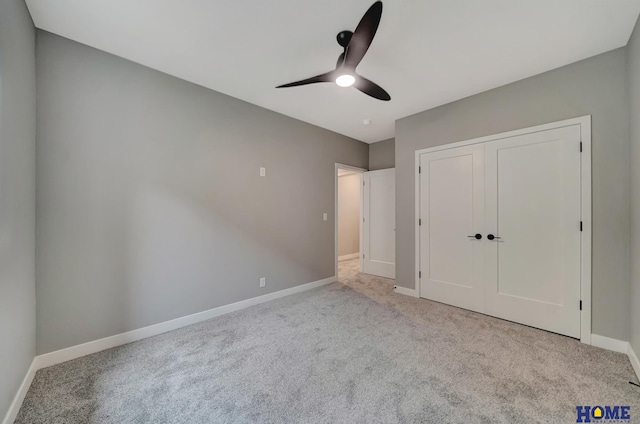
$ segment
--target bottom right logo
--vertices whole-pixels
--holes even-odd
[[[631,418],[631,410],[630,406],[624,405],[618,405],[614,406],[576,406],[577,414],[577,418],[576,422],[580,423],[603,422],[615,423],[618,422],[629,422]]]

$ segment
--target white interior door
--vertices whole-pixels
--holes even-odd
[[[420,155],[420,172],[420,239],[421,297],[476,311],[483,312],[483,239],[476,239],[475,234],[483,234],[484,220],[483,199],[484,181],[483,147],[467,146]]]
[[[580,124],[501,139],[493,141],[421,154],[419,180],[420,210],[419,242],[420,296],[430,299],[577,338],[581,336],[580,316],[581,248],[581,183]]]
[[[573,337],[580,338],[580,265],[581,237],[580,233],[581,197],[580,126],[568,127],[494,141],[485,144],[486,173],[485,177],[486,231],[496,237],[493,241],[485,240],[487,266],[486,270],[485,313]]]
[[[367,172],[363,174],[364,184],[363,209],[363,272],[369,274],[395,279],[395,169],[385,169],[376,171]]]

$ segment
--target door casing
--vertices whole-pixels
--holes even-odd
[[[369,170],[362,168],[336,162],[334,168],[334,277],[338,279],[338,175],[339,169],[355,171],[361,175],[361,181],[362,179],[362,174]],[[362,251],[363,237],[362,233],[363,229],[362,221],[363,211],[363,195],[362,184],[360,184],[360,195],[359,193],[360,213],[359,221],[360,245]],[[362,271],[362,254],[360,254],[359,265],[359,270]]]

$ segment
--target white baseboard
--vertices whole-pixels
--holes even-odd
[[[1,424],[13,424],[17,416],[21,406],[25,398],[30,387],[34,377],[37,370],[37,363],[34,358],[28,370],[26,375],[23,380]]]
[[[338,257],[338,261],[350,260],[351,259],[359,258],[360,254],[361,253],[357,252],[356,253],[339,256]]]
[[[627,354],[634,370],[639,381],[640,381],[640,362],[638,358],[631,345],[632,344],[629,344]]]
[[[418,298],[418,294],[417,290],[413,289],[406,288],[401,286],[394,286],[394,292],[400,294]]]
[[[332,277],[249,299],[164,322],[108,337],[37,356],[35,360],[38,369],[44,368],[94,353],[111,348],[143,339],[207,320],[219,316],[273,300],[322,286],[336,281],[336,276]]]
[[[592,334],[591,337],[591,343],[593,346],[616,352],[627,354],[629,346],[628,342],[610,338],[603,336]]]

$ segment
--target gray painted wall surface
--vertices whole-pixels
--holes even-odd
[[[334,163],[338,162],[366,168],[368,164],[368,145],[183,81],[45,32],[38,31],[37,56],[38,119],[37,160],[38,239],[37,284],[37,350],[40,354],[332,276],[334,272]],[[259,289],[259,277],[267,277],[267,288]],[[260,166],[266,167],[266,178],[259,178]],[[326,211],[330,220],[321,219]]]
[[[35,355],[35,284],[34,280],[35,220],[35,30],[23,0],[0,0],[0,341],[0,420],[4,417]]]
[[[628,75],[630,110],[630,145],[631,193],[631,285],[630,307],[631,318],[630,341],[636,355],[640,355],[640,20],[636,25],[627,49],[628,55]]]
[[[338,256],[348,255],[360,252],[360,232],[360,194],[361,176],[357,174],[338,177]]]
[[[395,138],[390,139],[370,144],[369,147],[369,171],[391,168],[395,168]]]
[[[397,232],[397,285],[414,288],[415,255],[414,240],[415,205],[414,172],[416,150],[585,115],[592,115],[593,149],[592,169],[593,217],[593,300],[592,333],[627,341],[629,333],[629,234],[630,224],[629,181],[628,102],[626,92],[626,52],[623,48],[458,101],[396,121],[396,135],[397,203],[396,210]]]

